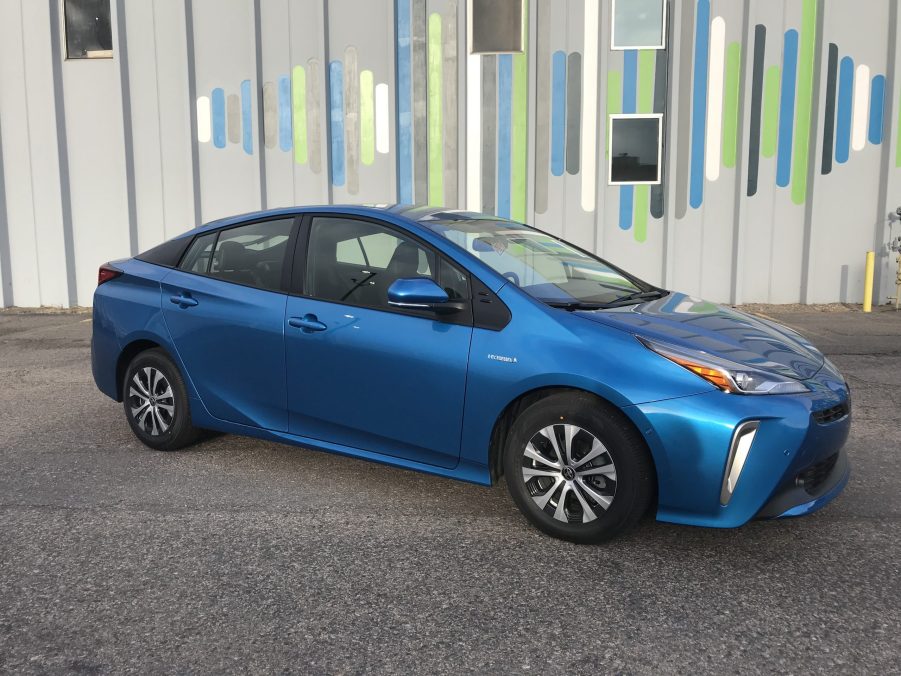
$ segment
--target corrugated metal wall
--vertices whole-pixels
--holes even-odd
[[[667,50],[610,50],[611,0],[526,0],[526,49],[522,55],[468,55],[466,0],[112,0],[114,59],[65,61],[60,0],[0,0],[0,303],[5,306],[90,305],[97,265],[138,252],[206,220],[259,208],[322,202],[417,202],[486,211],[536,224],[591,249],[653,281],[716,301],[803,302],[860,301],[865,250],[877,248],[878,300],[888,295],[895,261],[883,248],[891,233],[887,214],[901,203],[897,0],[670,0]],[[663,113],[665,126],[663,186],[608,186],[608,113]]]

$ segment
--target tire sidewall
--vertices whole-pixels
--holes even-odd
[[[591,395],[565,393],[545,398],[528,407],[515,421],[504,451],[504,471],[509,492],[519,508],[531,522],[543,531],[555,537],[579,543],[598,543],[609,539],[635,523],[647,509],[652,488],[647,452],[634,429],[622,419],[622,415]],[[556,519],[539,508],[531,497],[522,475],[522,460],[525,447],[539,430],[553,424],[574,424],[590,432],[607,448],[616,468],[617,484],[613,501],[607,510],[597,512],[598,519],[585,524],[567,524]]]
[[[123,405],[126,418],[134,434],[142,443],[156,450],[170,450],[181,445],[180,441],[191,427],[189,406],[183,380],[176,366],[161,350],[153,349],[138,354],[128,366],[123,384]],[[150,435],[138,425],[131,412],[129,401],[129,387],[136,372],[147,367],[156,368],[166,377],[173,391],[175,406],[173,422],[165,433],[157,436]]]

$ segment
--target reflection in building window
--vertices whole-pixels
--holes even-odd
[[[647,115],[610,115],[610,151],[609,184],[656,184],[661,182],[662,137],[662,114],[649,114]]]
[[[613,0],[613,18],[611,30],[611,50],[637,49],[664,49],[666,30],[666,0]]]
[[[110,0],[64,0],[64,6],[67,59],[102,58],[111,58],[113,54],[110,6]]]
[[[523,0],[469,0],[468,24],[469,42],[469,50],[471,54],[489,53],[518,53],[523,51]]]

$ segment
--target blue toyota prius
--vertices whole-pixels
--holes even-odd
[[[93,374],[100,391],[121,403],[135,436],[153,449],[174,450],[196,441],[202,430],[218,430],[345,454],[487,485],[504,476],[513,501],[533,524],[552,536],[583,543],[602,542],[635,524],[651,507],[662,522],[733,528],[755,518],[794,516],[813,512],[837,496],[848,481],[849,464],[843,449],[850,427],[849,387],[833,365],[801,335],[781,325],[651,285],[581,249],[526,225],[476,213],[421,207],[324,206],[260,212],[210,223],[135,257],[102,265],[95,294],[92,351]]]

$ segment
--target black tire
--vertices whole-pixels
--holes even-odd
[[[192,425],[189,404],[185,385],[178,368],[163,350],[155,348],[140,353],[133,358],[127,369],[123,385],[123,404],[126,418],[136,437],[147,446],[156,450],[171,451],[183,448],[198,440],[203,432]]]
[[[653,499],[656,486],[656,474],[647,448],[642,438],[625,416],[614,407],[587,393],[561,392],[539,400],[521,412],[512,425],[504,451],[504,470],[509,492],[522,513],[539,529],[554,537],[582,544],[596,544],[610,539],[633,527],[647,511]],[[567,445],[567,425],[579,427],[582,431],[573,431],[569,442],[572,452],[561,462],[559,472],[548,463],[533,460],[535,450],[543,458],[558,457],[548,434],[554,434],[560,451]],[[600,449],[591,435],[606,449],[586,462],[591,448]],[[524,477],[524,471],[547,470],[547,475]],[[600,503],[608,498],[612,499],[605,510]],[[543,509],[536,501],[548,500]],[[563,499],[562,512],[558,511],[561,495]],[[591,475],[582,475],[587,470],[595,470]],[[525,454],[531,442],[530,457]]]

